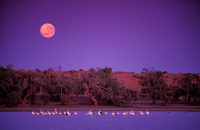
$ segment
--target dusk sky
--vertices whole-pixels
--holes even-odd
[[[111,67],[113,71],[122,71],[140,73],[143,68],[148,68],[152,66],[155,70],[166,71],[170,73],[184,73],[188,72],[195,73],[200,73],[200,0],[0,0],[0,65],[5,67],[9,64],[13,64],[14,69],[34,70],[37,68],[44,70],[53,67],[57,68],[60,64],[64,71],[81,69],[86,70],[98,67]],[[43,37],[40,33],[40,27],[45,23],[51,23],[55,28],[55,33],[53,37],[49,38]]]

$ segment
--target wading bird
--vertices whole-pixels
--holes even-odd
[[[88,115],[94,115],[94,114],[91,109],[88,113],[85,114]]]
[[[129,111],[129,115],[136,115],[135,112],[131,111],[130,113]]]
[[[145,114],[141,111],[139,111],[140,115],[144,115]]]
[[[99,109],[98,115],[103,115],[103,111],[102,113]]]
[[[150,114],[147,109],[146,114],[149,115]]]

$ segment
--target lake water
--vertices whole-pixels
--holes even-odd
[[[122,115],[123,111],[119,111],[120,115],[113,116],[110,112],[117,112],[115,111],[108,111],[108,115],[99,116],[95,110],[93,116],[84,114],[88,111],[77,111],[79,115],[66,116],[68,115],[32,115],[31,112],[0,112],[0,129],[3,130],[60,130],[115,130],[170,130],[200,130],[200,112],[191,112],[175,111],[171,111],[169,114],[168,111],[149,111],[151,115],[140,115],[138,111],[135,111],[136,115],[132,116],[128,115]]]

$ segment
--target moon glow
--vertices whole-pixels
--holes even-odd
[[[47,38],[48,38],[52,37],[55,33],[55,28],[52,24],[48,23],[46,23],[42,25],[40,29],[40,31],[41,35]]]

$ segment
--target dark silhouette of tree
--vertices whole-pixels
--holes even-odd
[[[21,73],[21,85],[23,89],[21,99],[20,101],[21,105],[25,106],[27,105],[27,101],[28,97],[32,96],[35,97],[36,93],[38,93],[40,89],[39,86],[40,88],[39,84],[40,84],[38,79],[38,75],[33,71],[29,70],[30,71]]]
[[[40,83],[41,89],[40,93],[44,96],[44,102],[47,103],[48,103],[51,97],[54,97],[55,94],[56,96],[58,92],[59,94],[59,90],[57,90],[56,84],[57,84],[56,80],[56,76],[53,70],[51,69],[47,70],[44,70],[41,77]]]
[[[117,78],[115,78],[112,74],[112,69],[107,67],[103,69],[99,69],[97,75],[98,73],[98,84],[96,85],[100,86],[101,90],[99,96],[99,98],[104,99],[108,101],[111,101],[114,105],[118,106],[124,104],[126,104],[133,100],[135,100],[137,99],[137,95],[136,91],[132,90],[133,89],[128,89],[123,86],[120,86],[119,82],[118,82]]]
[[[197,74],[185,73],[187,74],[183,74],[183,76],[177,81],[181,89],[180,90],[180,96],[182,96],[186,103],[190,103],[191,99],[193,101],[191,102],[195,105],[196,103],[197,105],[198,99],[200,96],[200,79],[198,75]]]
[[[164,96],[165,100],[167,98],[168,92],[170,89],[170,87],[168,88],[166,83],[163,77],[163,73],[160,71],[155,71],[154,68],[147,69],[145,67],[142,72],[146,74],[144,74],[138,78],[141,80],[139,82],[142,86],[142,91],[149,95],[153,100],[153,103],[151,104],[155,104],[155,100],[158,99],[162,98]],[[166,101],[168,102],[167,99]]]
[[[60,98],[62,99],[63,92],[62,91],[66,81],[65,82],[65,78],[63,74],[62,72],[61,74],[62,67],[59,65],[58,69],[56,70],[58,70],[56,74],[57,87],[59,87],[60,93]]]
[[[10,65],[7,65],[7,69],[13,70],[11,69],[13,69],[13,65],[12,64],[8,64]]]
[[[75,94],[76,86],[76,81],[75,77],[73,77],[69,76],[71,77],[66,77],[65,80],[65,82],[63,86],[63,95],[62,99],[63,99],[62,105],[69,104],[73,98],[74,94]]]
[[[161,93],[161,97],[164,101],[166,106],[170,103],[170,101],[174,98],[176,93],[174,92],[176,92],[178,88],[176,86],[172,85],[164,85],[162,86],[161,87],[161,91],[162,89]]]
[[[97,78],[95,69],[91,68],[90,70],[89,68],[89,71],[83,74],[82,75],[84,89],[86,90],[86,93],[91,99],[94,103],[94,105],[98,105],[98,103],[95,97],[96,96],[100,95],[98,94],[101,89],[97,86]]]
[[[41,70],[37,68],[34,70],[37,72],[41,72]]]
[[[110,101],[115,105],[119,106],[121,104],[126,103],[132,99],[132,98],[136,98],[136,92],[132,90],[126,89],[124,87],[120,87],[118,80],[112,74],[112,69],[107,67],[103,69],[98,69],[100,70],[96,71],[92,67],[89,71],[82,75],[84,87],[88,96],[89,96],[94,103],[94,105],[98,105],[98,101],[99,99],[103,99],[109,101]]]
[[[17,72],[11,69],[13,68],[9,67],[6,68],[0,67],[0,98],[1,104],[4,104],[8,106],[15,106],[19,104],[20,102],[20,97],[22,93],[22,89],[19,84],[19,78],[17,73],[15,73]]]

